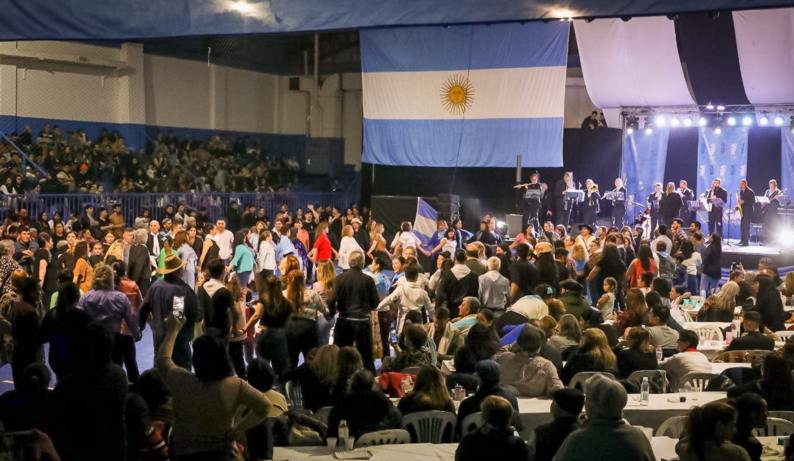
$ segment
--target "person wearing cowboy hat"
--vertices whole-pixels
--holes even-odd
[[[362,249],[368,250],[370,247],[370,238],[366,230],[362,224],[361,218],[356,217],[351,220],[351,225],[353,229],[353,237]]]
[[[198,301],[196,294],[180,277],[185,264],[176,254],[170,254],[164,260],[162,266],[156,271],[164,277],[156,281],[148,288],[139,315],[140,330],[143,331],[148,320],[152,329],[155,350],[158,350],[166,335],[165,320],[172,313],[175,299],[180,298],[184,308],[185,322],[176,339],[173,354],[173,361],[180,367],[190,370],[192,365],[192,353],[190,345],[194,335],[194,325],[199,317]]]
[[[582,242],[585,249],[589,248],[591,243],[595,240],[594,231],[593,227],[590,224],[585,223],[578,225],[579,234],[576,238],[576,242]]]

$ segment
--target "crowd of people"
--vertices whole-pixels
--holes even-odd
[[[641,391],[633,372],[662,369],[669,382],[653,382],[655,392],[680,390],[687,372],[711,372],[711,361],[698,349],[699,335],[686,328],[685,300],[703,300],[695,320],[732,322],[737,306],[742,314],[728,349],[775,350],[775,333],[786,328],[784,305],[794,293],[794,273],[781,279],[775,267],[763,259],[756,272],[735,268],[724,285],[712,267],[720,239],[661,225],[655,236],[640,236],[631,229],[554,228],[551,224],[502,242],[489,216],[475,233],[464,231],[462,221],[438,221],[438,231],[424,245],[406,221],[391,239],[365,209],[312,206],[294,211],[284,206],[272,218],[250,203],[226,218],[211,223],[204,212],[177,206],[143,211],[133,222],[125,222],[120,206],[96,213],[89,205],[75,220],[28,215],[25,209],[9,213],[0,230],[0,330],[4,335],[2,359],[11,366],[15,390],[0,396],[0,421],[5,429],[4,450],[66,460],[153,459],[201,460],[264,459],[269,445],[324,444],[326,437],[338,437],[342,426],[353,438],[377,430],[403,427],[404,416],[429,409],[455,413],[459,425],[445,440],[459,440],[457,460],[482,459],[498,450],[504,459],[592,460],[597,446],[600,459],[655,460],[646,436],[621,418],[628,394]],[[762,373],[744,382],[719,381],[732,400],[695,408],[678,448],[681,459],[707,461],[717,449],[731,460],[761,459],[751,431],[766,410],[794,410],[794,342],[765,357]],[[517,398],[551,398],[553,423],[524,429]],[[149,327],[156,356],[151,370],[136,355],[136,345]],[[465,435],[461,429],[464,418],[481,411],[483,426]],[[613,377],[599,375],[579,384],[580,372],[605,372]],[[518,436],[516,430],[533,433],[527,441]]]
[[[252,137],[216,135],[204,140],[196,140],[168,132],[159,134],[140,150],[131,149],[119,133],[103,129],[96,139],[90,139],[82,129],[64,132],[56,125],[45,124],[37,134],[28,125],[19,133],[13,133],[0,143],[2,162],[0,169],[0,191],[4,195],[19,195],[32,192],[49,193],[91,193],[114,192],[122,193],[159,192],[287,192],[299,182],[301,171],[296,152],[267,152]],[[42,171],[32,168],[15,149],[14,145],[21,149]]]

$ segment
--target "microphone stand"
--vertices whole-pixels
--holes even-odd
[[[732,217],[735,210],[732,204],[734,194],[729,194],[728,201],[728,228],[726,233],[725,231],[727,246],[730,247],[737,247],[736,243],[734,242],[728,237],[731,231],[732,221]]]

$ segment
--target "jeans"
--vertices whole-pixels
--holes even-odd
[[[688,274],[687,277],[687,291],[694,295],[699,295],[698,288],[699,285],[698,280],[698,275]]]
[[[130,383],[136,383],[140,375],[136,359],[136,355],[135,342],[131,336],[116,333],[112,353],[112,361],[118,365],[126,368],[128,379]]]
[[[302,352],[305,361],[310,350],[314,348],[318,347],[318,332],[317,321],[294,315],[287,321],[286,333],[289,355],[289,363],[292,368],[297,367],[299,356]]]
[[[719,285],[720,278],[713,278],[703,273],[702,276],[700,286],[700,291],[705,291],[707,297],[718,289]]]
[[[266,361],[270,361],[275,373],[280,377],[279,381],[288,370],[288,347],[286,335],[286,330],[283,328],[267,328],[263,334],[258,337],[256,344],[256,352],[258,357]]]
[[[230,341],[228,344],[228,353],[235,372],[238,377],[245,379],[246,373],[246,365],[243,356],[243,341]]]
[[[374,365],[372,345],[372,332],[369,318],[360,320],[353,320],[339,316],[336,323],[334,333],[334,342],[337,346],[342,347],[355,345],[361,356],[365,367],[374,373]]]
[[[249,283],[251,274],[253,272],[249,271],[244,271],[246,272],[237,272],[237,275],[240,285],[241,288],[247,288]]]

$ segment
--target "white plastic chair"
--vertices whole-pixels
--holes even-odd
[[[627,380],[639,388],[642,384],[643,378],[647,377],[651,388],[651,393],[655,393],[654,390],[660,390],[656,393],[666,393],[669,389],[669,381],[665,370],[638,370],[631,373]]]
[[[414,443],[442,443],[451,441],[457,421],[456,415],[450,412],[433,410],[411,413],[403,417],[403,427],[407,430],[412,433],[415,438]]]
[[[784,419],[773,417],[769,417],[767,420],[767,424],[766,428],[757,428],[753,430],[753,435],[766,437],[773,436],[786,436],[794,433],[794,423]]]
[[[794,411],[768,411],[768,416],[772,418],[777,418],[786,420],[794,423]]]
[[[476,431],[483,426],[484,422],[482,418],[482,412],[476,412],[468,415],[462,420],[461,425],[460,432],[461,430],[461,436],[464,436],[468,434]]]
[[[333,408],[332,406],[327,406],[319,408],[314,414],[314,417],[320,421],[327,425],[330,414]]]
[[[303,409],[303,403],[302,390],[300,385],[291,381],[287,381],[285,385],[286,396],[289,404],[290,408]]]
[[[724,339],[723,333],[721,329],[714,325],[704,325],[692,328],[698,336],[700,341],[723,341]]]
[[[390,430],[385,430],[367,433],[360,436],[355,442],[355,447],[363,447],[381,445],[406,444],[412,443],[409,432],[404,429],[388,429]]]
[[[678,387],[679,391],[686,388],[688,384],[693,390],[702,392],[707,387],[710,380],[719,376],[718,374],[708,373],[687,373],[681,380]]]
[[[661,437],[665,436],[676,439],[680,439],[686,428],[688,416],[675,416],[667,419],[660,425],[655,434],[657,437]]]
[[[794,330],[783,330],[781,331],[776,331],[775,334],[776,335],[783,341],[787,341],[790,337],[794,336]]]
[[[571,388],[579,389],[583,391],[585,382],[591,377],[597,375],[601,375],[611,379],[616,380],[615,376],[609,372],[579,372],[574,375],[569,382],[568,387]]]

